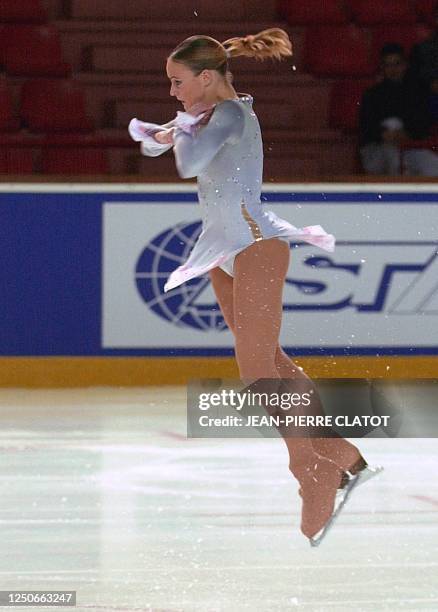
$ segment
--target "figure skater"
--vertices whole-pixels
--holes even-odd
[[[260,125],[252,107],[253,99],[250,94],[239,94],[234,90],[227,59],[238,56],[280,59],[292,55],[292,46],[287,33],[273,27],[254,35],[232,38],[222,43],[208,36],[191,36],[177,46],[167,59],[166,71],[170,82],[170,94],[183,104],[185,112],[178,111],[175,119],[164,125],[145,123],[133,118],[129,127],[130,135],[140,143],[143,155],[156,156],[173,147],[178,173],[183,178],[198,177],[198,195],[202,218],[202,231],[187,261],[171,273],[163,290],[168,291],[193,278],[208,272],[224,318],[235,338],[235,353],[241,379],[255,389],[262,382],[295,380],[311,389],[314,413],[321,409],[318,393],[312,382],[281,348],[279,338],[282,314],[282,291],[289,265],[290,249],[289,240],[301,240],[329,251],[334,251],[335,238],[318,225],[297,228],[263,207],[261,200],[263,153]],[[289,468],[299,482],[302,501],[301,529],[313,546],[319,544],[353,488],[379,471],[368,465],[356,447],[339,436],[322,438],[284,436],[289,454]]]

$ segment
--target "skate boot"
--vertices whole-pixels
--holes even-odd
[[[312,465],[291,470],[301,485],[299,492],[302,498],[302,513],[301,530],[304,535],[309,538],[311,545],[313,540],[326,526],[336,512],[340,488],[344,477],[341,469],[328,459],[315,455]]]
[[[335,505],[333,514],[322,529],[310,539],[311,546],[315,547],[319,545],[325,536],[347,501],[353,490],[358,486],[383,471],[383,466],[378,466],[372,467],[368,465],[366,461],[361,457],[347,472],[343,472],[340,486],[336,494]]]

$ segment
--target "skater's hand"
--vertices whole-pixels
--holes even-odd
[[[210,107],[205,113],[197,125],[199,126],[204,125],[206,125],[209,121],[211,116],[212,116],[214,109],[214,107]]]
[[[199,126],[207,124],[214,110],[214,105],[208,105],[202,102],[198,102],[191,106],[187,111],[190,114],[196,117],[204,113],[204,115],[197,124]]]
[[[174,128],[170,128],[170,129],[162,131],[160,131],[154,134],[154,137],[157,142],[161,144],[174,144],[173,133],[174,135]]]
[[[212,112],[214,106],[208,105],[202,102],[198,102],[191,106],[186,112],[194,116],[197,116],[203,113],[210,111]]]
[[[207,124],[214,110],[215,106],[213,105],[207,105],[204,103],[196,103],[184,112],[177,112],[176,126],[190,134],[195,134],[201,126]]]

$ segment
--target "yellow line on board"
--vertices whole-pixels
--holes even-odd
[[[94,357],[1,357],[0,362],[0,387],[61,387],[118,386],[171,385],[186,384],[189,379],[198,378],[238,378],[239,374],[234,358],[204,358]],[[309,376],[317,378],[380,378],[391,379],[438,378],[438,357],[310,357],[293,359],[297,365],[301,366]]]

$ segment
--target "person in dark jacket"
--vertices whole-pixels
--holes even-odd
[[[433,15],[435,24],[435,29],[431,36],[419,44],[415,45],[411,53],[410,62],[410,72],[413,78],[417,79],[419,86],[428,91],[432,80],[435,78],[438,70],[438,1],[435,6]]]
[[[421,140],[429,137],[432,121],[425,96],[421,93],[415,83],[407,74],[407,63],[402,45],[391,43],[383,47],[381,53],[381,67],[383,75],[382,81],[365,91],[361,102],[359,123],[360,135],[360,152],[364,171],[371,174],[396,175],[402,174],[402,164],[407,175],[438,176],[438,157],[433,151],[423,148],[406,150],[403,155],[403,165],[401,158],[401,145],[411,140]]]

